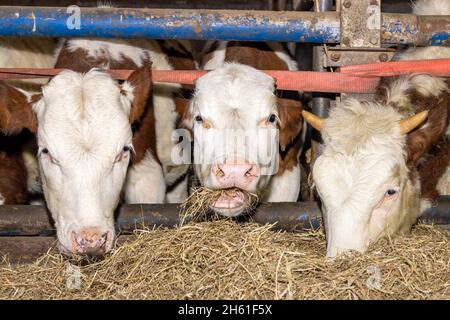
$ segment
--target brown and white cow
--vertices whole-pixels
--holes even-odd
[[[203,60],[202,67],[212,71],[197,80],[194,95],[186,115],[185,124],[194,134],[194,169],[200,184],[211,189],[221,189],[236,188],[258,194],[262,201],[278,202],[285,201],[296,201],[299,195],[300,177],[299,155],[302,144],[301,130],[302,126],[301,103],[297,100],[282,99],[277,97],[275,79],[256,69],[287,70],[296,70],[296,64],[282,48],[279,44],[263,44],[228,42],[217,42],[210,47]],[[243,192],[237,192],[232,195],[222,195],[210,208],[224,216],[237,216],[246,210]],[[263,159],[269,153],[275,156],[275,164],[267,158]],[[278,129],[280,135],[273,135]]]
[[[350,249],[365,252],[370,244],[381,237],[393,235],[398,232],[406,232],[437,195],[450,193],[450,145],[449,141],[450,99],[450,80],[423,74],[412,75],[385,79],[380,83],[375,101],[361,101],[350,99],[332,109],[328,119],[321,119],[308,113],[304,114],[306,120],[321,132],[324,142],[323,154],[318,157],[313,168],[313,177],[316,189],[322,201],[327,237],[327,256],[332,257]],[[416,49],[414,59],[431,59],[435,57],[429,53],[439,52],[438,57],[450,58],[448,48]]]
[[[148,40],[125,40],[73,39],[64,41],[58,51],[58,57],[55,67],[71,69],[57,75],[44,87],[40,96],[33,96],[23,108],[30,121],[20,123],[24,127],[29,127],[31,122],[37,126],[38,154],[41,180],[47,204],[55,222],[60,251],[70,254],[103,254],[111,249],[114,241],[114,211],[122,194],[126,203],[163,203],[166,198],[166,187],[180,178],[188,167],[173,165],[171,161],[171,136],[177,117],[173,95],[177,87],[169,84],[151,84],[151,69],[172,69],[156,42]],[[101,69],[135,69],[126,82],[118,83]],[[180,202],[186,194],[186,189],[175,189],[173,201]]]
[[[38,168],[36,157],[36,148],[35,137],[28,131],[22,132],[15,132],[14,135],[6,135],[0,131],[0,204],[26,204],[36,196],[40,196],[42,192],[39,179]],[[0,37],[0,67],[11,68],[53,68],[56,59],[54,53],[57,43],[55,39],[45,38],[32,38]],[[26,90],[21,92],[26,95],[30,92],[39,92],[41,86],[49,80],[47,79],[41,79],[37,80],[12,80],[4,82],[0,84],[0,104],[9,103],[10,88],[7,84],[16,86],[20,90]],[[1,113],[0,118],[6,115]]]

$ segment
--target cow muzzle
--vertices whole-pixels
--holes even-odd
[[[103,255],[108,252],[111,248],[112,243],[114,235],[109,231],[103,230],[100,228],[94,227],[90,228],[83,229],[77,232],[72,231],[71,236],[71,247],[72,254],[90,256],[99,256]]]

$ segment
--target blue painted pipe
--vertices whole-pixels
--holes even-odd
[[[96,8],[26,7],[0,7],[0,36],[27,36],[72,37],[131,38],[209,40],[266,41],[324,43],[335,44],[340,42],[340,20],[338,12],[291,12],[220,10],[157,9]],[[395,44],[399,43],[421,45],[442,45],[449,42],[450,31],[447,27],[450,23],[450,16],[443,16],[434,20],[430,17],[418,17],[413,15],[383,14],[381,35],[383,44]]]
[[[46,7],[2,7],[0,11],[0,36],[36,36],[69,37],[136,38],[163,39],[184,39],[199,40],[210,39],[260,41],[301,41],[319,43],[335,43],[339,41],[339,22],[335,14],[324,14],[314,15],[307,13],[290,13],[255,11],[250,12],[221,10],[128,9],[110,8],[80,8],[79,29],[74,20],[77,14],[70,10],[68,14],[66,8]]]

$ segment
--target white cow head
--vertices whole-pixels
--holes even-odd
[[[300,103],[293,100],[279,99],[275,96],[275,86],[273,78],[251,67],[235,63],[228,63],[196,80],[196,89],[186,117],[185,124],[194,133],[194,166],[197,177],[203,186],[213,189],[221,189],[236,188],[261,195],[267,188],[272,175],[276,174],[279,154],[279,149],[283,150],[298,134],[302,126],[302,121]],[[244,193],[236,192],[229,196],[222,196],[210,207],[215,211],[226,216],[236,216],[245,211]]]
[[[366,251],[370,242],[375,241],[380,237],[392,234],[398,231],[408,230],[417,217],[420,204],[420,185],[418,179],[412,177],[407,162],[408,158],[407,145],[407,134],[423,122],[428,115],[427,111],[403,120],[400,114],[392,107],[371,102],[360,102],[349,98],[345,103],[332,109],[329,118],[324,120],[304,111],[304,117],[312,126],[321,131],[324,142],[323,152],[317,159],[313,168],[313,176],[316,189],[321,198],[327,237],[327,256],[332,257],[347,250]]]
[[[69,71],[65,71],[54,77],[42,90],[42,94],[22,103],[21,109],[26,112],[22,116],[22,127],[36,129],[37,122],[38,157],[42,182],[46,201],[56,225],[60,249],[63,253],[96,255],[105,253],[111,249],[115,237],[114,224],[114,211],[118,203],[126,174],[132,148],[132,133],[130,122],[139,119],[144,109],[151,86],[150,68],[144,67],[134,72],[121,86],[107,74],[93,69],[85,74]],[[9,108],[10,119],[18,114]]]

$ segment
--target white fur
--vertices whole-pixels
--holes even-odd
[[[445,91],[449,91],[445,79],[423,74],[415,74],[411,75],[400,77],[390,84],[385,93],[389,102],[398,105],[401,111],[409,111],[409,113],[415,113],[414,101],[410,101],[406,91],[409,89],[413,88],[421,94],[425,96],[439,96]]]
[[[450,47],[436,46],[428,46],[430,47],[416,48],[411,48],[399,54],[396,60],[418,60],[439,59],[446,59],[450,58]]]
[[[124,187],[125,203],[162,203],[164,202],[166,187],[163,172],[161,166],[156,161],[151,153],[147,151],[145,158],[137,164],[133,166],[131,166],[127,173],[127,176]]]
[[[53,54],[56,47],[56,43],[54,39],[50,38],[34,38],[4,37],[0,37],[0,67],[17,68],[53,68],[56,60],[54,54]],[[49,79],[30,79],[28,80],[19,80],[9,81],[10,84],[29,90],[35,91],[39,90],[40,85],[45,84]]]
[[[27,170],[27,189],[29,193],[34,194],[42,194],[42,188],[39,175],[39,167],[35,152],[34,147],[30,146],[30,147],[26,146],[22,153],[22,157],[24,161],[24,164]]]
[[[120,192],[124,182],[130,155],[122,152],[123,146],[131,144],[132,134],[128,118],[131,101],[123,95],[117,83],[104,73],[94,70],[84,74],[69,71],[65,71],[53,78],[43,90],[43,98],[33,106],[39,123],[37,135],[40,152],[39,160],[40,174],[46,201],[56,225],[60,249],[64,252],[70,251],[72,232],[95,227],[114,236],[113,214],[119,200]],[[113,239],[111,236],[107,245],[107,250],[111,248]],[[42,153],[43,148],[50,150],[48,154]]]
[[[439,180],[437,186],[437,191],[442,195],[450,195],[450,166],[448,166],[444,174]]]
[[[213,53],[212,58],[208,61],[207,61],[203,67],[204,70],[212,70],[216,69],[220,67],[225,63],[226,51],[227,46],[228,42],[227,41],[223,41],[221,42],[220,42],[218,47]]]
[[[186,199],[188,195],[188,176],[186,175],[183,179],[174,186],[172,190],[168,191],[166,195],[166,202],[169,203],[179,203]]]
[[[108,60],[121,61],[125,58],[129,58],[138,66],[142,66],[147,57],[152,61],[152,68],[158,70],[172,70],[173,68],[157,43],[153,40],[141,39],[110,39],[106,40],[98,39],[73,39],[68,42],[70,50],[85,49],[90,56],[97,58],[106,55]],[[171,157],[171,153],[174,143],[171,138],[178,116],[173,98],[181,86],[177,84],[160,83],[156,82],[153,87],[152,96],[155,115],[155,128],[157,144],[157,153],[163,167],[166,184],[169,185],[187,171],[187,166],[174,166]],[[109,65],[105,65],[104,68],[109,68]],[[180,202],[185,199],[179,199]]]
[[[426,210],[432,207],[432,202],[428,199],[422,199],[420,202],[420,212],[422,213]]]
[[[403,223],[405,210],[402,206],[402,200],[416,196],[417,189],[409,183],[405,158],[405,137],[400,132],[398,122],[402,117],[397,111],[392,108],[371,103],[364,104],[349,98],[345,103],[332,109],[322,131],[325,146],[322,155],[316,160],[313,170],[314,181],[323,203],[327,224],[326,228],[328,244],[327,255],[332,257],[345,250],[352,249],[364,252],[371,242],[386,234],[397,231]],[[398,198],[384,202],[384,195],[388,189],[398,190]]]
[[[285,51],[283,47],[280,43],[268,42],[267,44],[274,52],[278,58],[285,62],[288,67],[288,70],[293,71],[297,71],[298,69],[298,65],[296,61]]]
[[[0,193],[0,205],[3,205],[5,201],[5,197]]]
[[[262,200],[269,202],[289,202],[296,201],[300,193],[301,172],[300,166],[298,165],[291,170],[285,170],[282,175],[278,176],[274,176],[271,180],[270,185],[270,191],[267,198]]]

